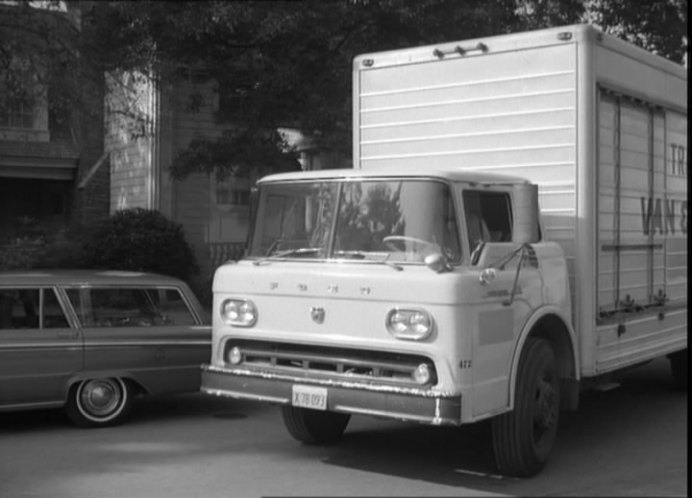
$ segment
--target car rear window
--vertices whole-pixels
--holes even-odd
[[[0,329],[10,329],[69,328],[70,326],[54,290],[46,288],[5,288],[0,288]]]

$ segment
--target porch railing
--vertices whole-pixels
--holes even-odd
[[[209,261],[209,266],[212,273],[219,266],[225,262],[231,260],[237,261],[242,257],[245,247],[245,242],[215,242],[207,244]]]

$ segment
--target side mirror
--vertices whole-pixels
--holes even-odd
[[[538,186],[533,184],[527,184],[514,185],[514,215],[513,242],[523,244],[532,244],[540,241],[539,217],[538,194]]]
[[[449,262],[442,254],[438,253],[432,253],[425,257],[424,262],[426,266],[437,273],[449,272],[453,269]]]

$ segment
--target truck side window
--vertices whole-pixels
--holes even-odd
[[[463,192],[464,205],[469,241],[472,249],[478,242],[508,242],[512,240],[512,219],[511,202],[509,194],[501,192],[473,191],[468,190]]]

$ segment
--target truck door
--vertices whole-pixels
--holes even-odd
[[[479,415],[507,406],[509,395],[508,384],[516,335],[541,296],[540,280],[535,256],[529,248],[523,252],[518,244],[513,242],[512,205],[510,192],[482,190],[467,190],[462,193],[465,213],[468,246],[471,256],[471,264],[481,271],[493,276],[485,283],[479,282],[477,290],[477,306],[473,307],[475,311],[473,370],[475,393],[473,407],[474,415]]]

